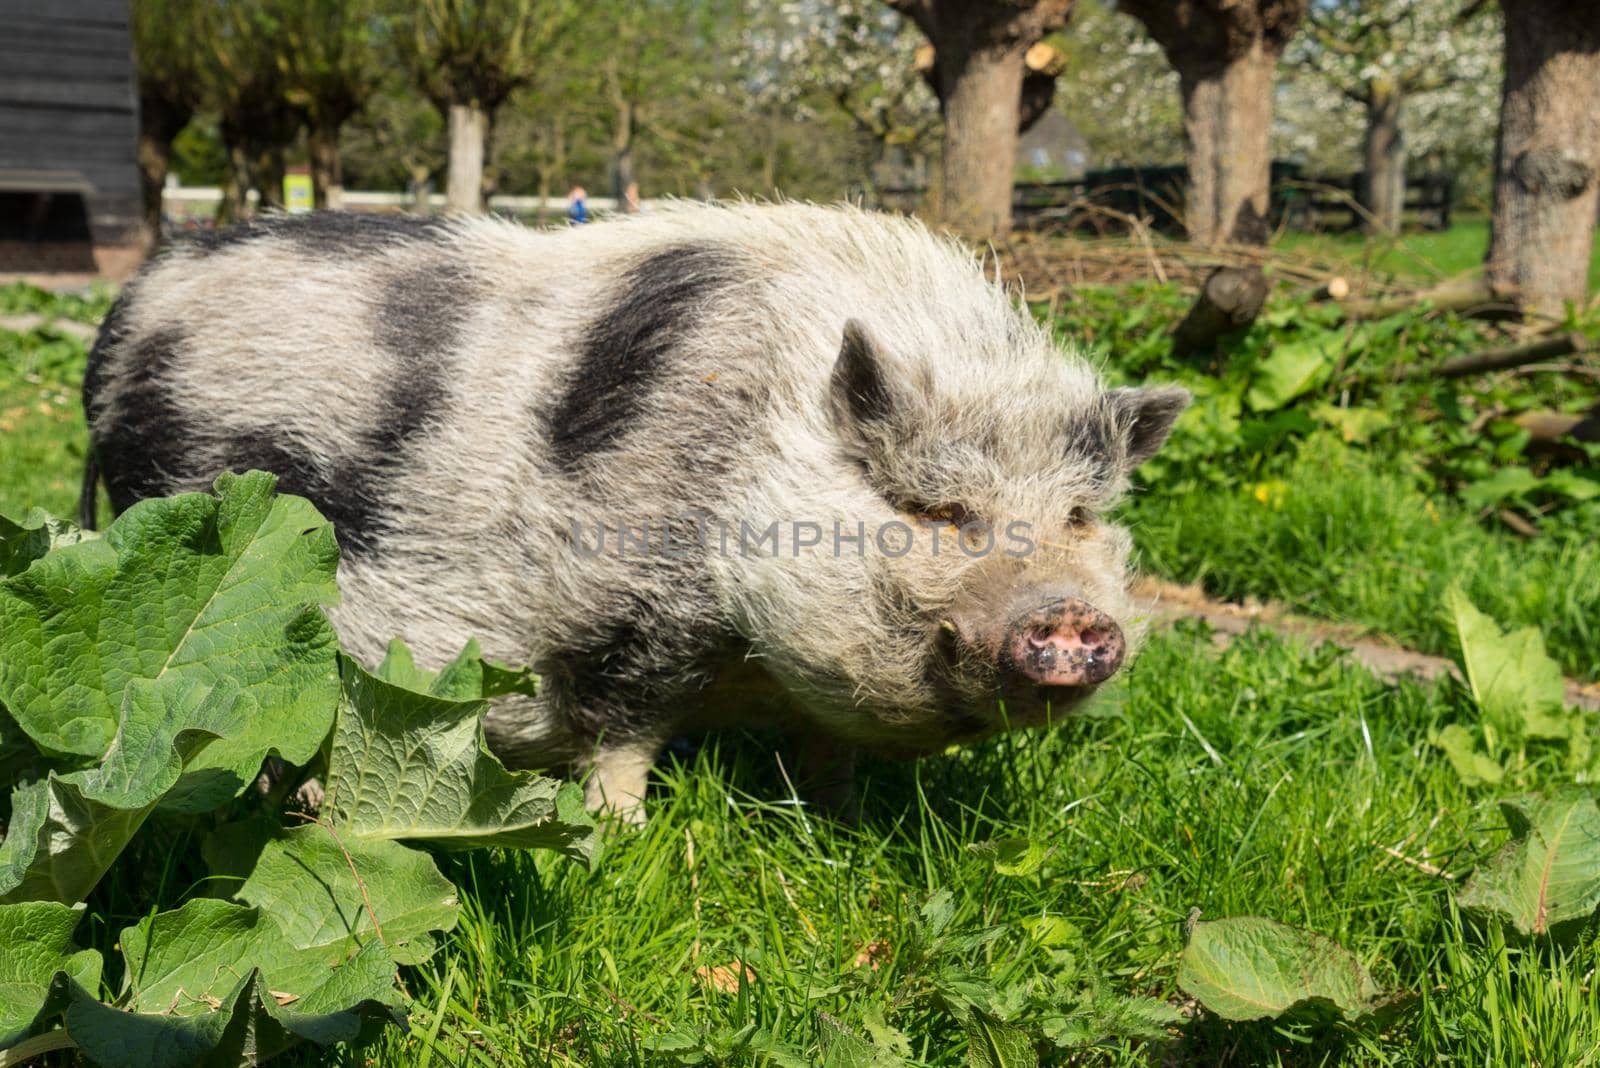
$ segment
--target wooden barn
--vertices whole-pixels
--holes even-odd
[[[142,240],[140,177],[137,160],[138,120],[128,0],[0,0],[0,273],[93,272],[122,276],[137,262]]]

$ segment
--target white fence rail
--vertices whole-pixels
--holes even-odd
[[[198,186],[170,186],[163,191],[163,209],[170,214],[188,216],[209,214],[221,202],[222,194],[220,187]],[[528,196],[494,195],[489,198],[489,210],[509,214],[565,214],[569,204],[565,198]],[[403,210],[412,208],[417,199],[408,193],[346,190],[343,194],[343,207],[355,210]],[[609,197],[588,197],[586,203],[589,211],[603,213],[615,210],[617,201]],[[443,211],[447,199],[442,193],[433,193],[427,198],[430,210]],[[248,195],[251,204],[257,202],[257,193],[253,189]]]

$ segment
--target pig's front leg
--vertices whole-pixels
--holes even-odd
[[[647,789],[649,773],[666,742],[652,735],[613,742],[601,741],[586,763],[588,773],[584,783],[586,807],[592,811],[610,814],[632,825],[642,825],[648,820],[644,802]]]
[[[858,748],[819,730],[811,729],[801,736],[796,787],[809,804],[827,814],[842,819],[852,819],[856,814],[853,810],[856,802],[855,773]]]

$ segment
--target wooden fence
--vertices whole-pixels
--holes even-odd
[[[1013,216],[1017,225],[1027,227],[1056,226],[1099,232],[1123,231],[1134,218],[1160,232],[1180,233],[1186,170],[1181,166],[1160,166],[1111,168],[1088,172],[1082,179],[1052,182],[1018,182],[1013,189]],[[1272,163],[1270,217],[1273,226],[1316,231],[1358,228],[1364,218],[1357,196],[1361,175],[1307,175],[1297,163]],[[1436,230],[1449,228],[1455,181],[1449,174],[1427,174],[1407,178],[1406,221]],[[920,207],[927,193],[923,187],[895,187],[879,189],[878,205],[893,210],[909,211]]]

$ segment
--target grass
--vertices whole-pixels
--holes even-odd
[[[1509,951],[1452,914],[1448,881],[1386,851],[1460,875],[1501,842],[1501,819],[1484,796],[1467,790],[1419,737],[1470,711],[1453,690],[1382,685],[1329,654],[1256,636],[1217,656],[1202,635],[1187,631],[1158,639],[1099,713],[1039,736],[1013,737],[918,763],[870,766],[862,821],[855,829],[810,816],[789,802],[774,754],[755,738],[708,748],[663,772],[646,830],[614,836],[595,871],[523,854],[480,854],[457,860],[451,873],[466,889],[470,918],[438,959],[407,977],[419,1006],[411,1036],[390,1035],[369,1063],[521,1064],[770,1063],[739,1041],[753,1027],[803,1060],[816,1058],[836,1028],[863,1036],[883,1024],[904,1034],[917,1064],[963,1064],[964,1032],[931,991],[957,973],[992,986],[1017,1019],[1040,1027],[1069,1016],[1096,984],[1126,994],[1173,997],[1181,924],[1192,907],[1209,917],[1258,913],[1323,932],[1354,950],[1387,990],[1424,993],[1418,1008],[1380,1036],[1321,1024],[1194,1025],[1163,1043],[1110,1040],[1072,1051],[1079,1063],[1398,1064],[1585,1064],[1600,1055],[1600,1004],[1586,978],[1594,952]],[[958,932],[999,928],[992,940],[929,963],[917,956],[919,906],[941,887],[952,891]],[[1050,851],[1037,873],[1006,877],[976,844],[1020,837]]]
[[[921,1065],[966,1064],[968,1034],[946,1003],[955,988],[1043,1036],[1047,1064],[1600,1065],[1600,999],[1595,938],[1571,948],[1510,944],[1456,912],[1452,888],[1507,838],[1495,798],[1564,781],[1561,753],[1534,749],[1498,787],[1465,787],[1428,736],[1477,715],[1460,685],[1385,684],[1323,649],[1252,633],[1220,653],[1199,629],[1161,632],[1092,712],[1042,733],[1005,737],[915,763],[869,762],[858,823],[833,822],[794,802],[773,740],[733,733],[678,753],[658,771],[647,828],[613,833],[593,871],[543,855],[488,851],[439,858],[463,892],[464,920],[426,967],[403,970],[413,1027],[332,1059],[350,1065],[870,1064],[878,1046]],[[1383,457],[1315,439],[1227,486],[1179,477],[1141,494],[1127,511],[1146,564],[1226,594],[1276,597],[1305,612],[1368,622],[1425,648],[1449,648],[1437,596],[1453,577],[1502,622],[1538,622],[1570,669],[1594,675],[1600,554],[1580,536],[1528,543],[1499,534]],[[1201,1015],[1158,1039],[1128,1037],[1114,995],[1185,1001],[1175,982],[1183,920],[1197,907],[1205,918],[1259,914],[1324,933],[1353,951],[1387,991],[1415,995],[1408,1011],[1378,1030],[1317,1019],[1232,1026]],[[35,505],[71,514],[84,434],[75,397],[83,346],[46,327],[0,340],[0,513]],[[203,825],[171,823],[157,851],[121,868],[89,900],[88,937],[104,948],[156,898],[174,902],[196,884]],[[996,842],[1036,846],[1037,870],[1013,876],[996,869]],[[936,940],[921,910],[943,891],[954,917]],[[49,306],[86,322],[105,310],[102,301]],[[0,290],[0,312],[33,296]],[[1285,487],[1258,498],[1262,478]]]
[[[1457,582],[1484,611],[1505,623],[1537,626],[1568,674],[1593,679],[1600,675],[1600,545],[1581,530],[1528,541],[1485,525],[1459,503],[1418,489],[1415,481],[1366,455],[1319,437],[1308,442],[1272,472],[1228,485],[1194,481],[1155,489],[1135,500],[1127,514],[1145,567],[1163,576],[1203,585],[1213,595],[1238,602],[1250,598],[1278,601],[1302,614],[1371,626],[1413,648],[1448,656],[1456,652],[1453,631],[1440,607],[1445,589]]]
[[[1353,272],[1369,271],[1415,281],[1438,280],[1472,272],[1481,268],[1489,245],[1489,225],[1486,218],[1457,218],[1447,231],[1411,231],[1389,239],[1371,239],[1357,231],[1318,234],[1291,232],[1283,234],[1274,245],[1280,249],[1349,263]],[[1600,291],[1600,240],[1596,240],[1591,258],[1587,284],[1590,292]]]
[[[52,296],[29,286],[0,287],[0,315],[44,314],[50,321],[23,333],[0,329],[0,473],[0,513],[18,516],[35,506],[62,516],[75,516],[87,438],[79,392],[86,352],[83,342],[52,325],[58,319],[95,325],[110,307],[110,294],[104,291],[87,298]]]

